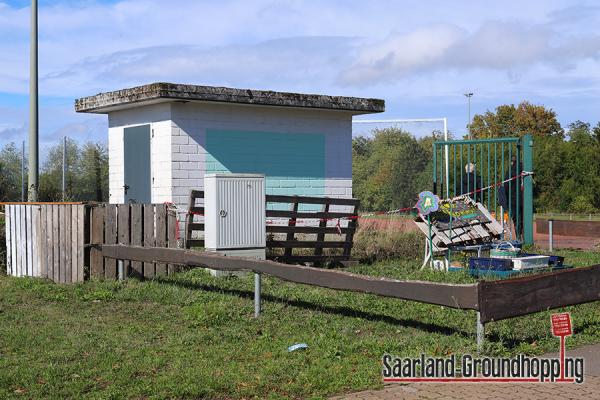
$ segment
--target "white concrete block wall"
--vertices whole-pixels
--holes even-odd
[[[321,188],[324,196],[352,198],[352,158],[351,154],[352,138],[351,113],[319,110],[276,108],[244,105],[191,103],[162,103],[113,112],[109,114],[109,183],[111,204],[124,202],[123,183],[124,168],[123,151],[123,131],[125,127],[151,123],[153,134],[151,145],[152,183],[152,202],[174,202],[180,210],[180,220],[183,221],[188,207],[190,189],[204,189],[203,177],[206,171],[206,130],[223,130],[276,132],[284,134],[296,134],[318,133],[325,135],[325,179],[308,180],[308,186]],[[306,180],[288,181],[281,180],[282,192],[288,193],[296,184],[306,187]],[[286,163],[285,157],[278,159],[274,153],[273,162]],[[345,211],[344,206],[335,209]],[[298,194],[304,194],[300,188]]]
[[[352,198],[352,158],[351,154],[352,138],[352,117],[350,113],[335,111],[278,108],[224,104],[188,103],[172,103],[172,127],[173,137],[172,141],[173,159],[173,201],[182,209],[186,209],[190,189],[203,189],[203,177],[206,170],[206,130],[227,130],[273,132],[288,134],[301,133],[317,133],[325,135],[325,184],[321,178],[310,183],[324,188],[324,196]],[[281,180],[282,192],[288,193],[294,182]],[[274,157],[273,162],[286,162],[285,158],[278,159]]]

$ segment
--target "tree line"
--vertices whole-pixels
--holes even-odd
[[[537,212],[560,212],[589,213],[600,212],[600,121],[594,125],[587,122],[577,121],[563,128],[558,121],[554,111],[543,106],[523,102],[518,105],[500,105],[495,110],[475,115],[469,128],[472,138],[489,138],[522,136],[527,133],[534,136],[534,207]],[[362,210],[387,210],[413,206],[419,192],[432,189],[433,157],[432,142],[443,139],[440,131],[434,131],[430,136],[418,138],[406,131],[396,128],[374,129],[370,137],[359,136],[353,139],[353,186],[354,196],[360,199]],[[67,148],[66,201],[108,201],[108,151],[104,144],[90,142],[83,144],[68,139]],[[0,201],[21,201],[21,150],[13,143],[7,143],[0,151]],[[62,143],[50,148],[40,171],[39,197],[41,201],[62,201]],[[27,178],[27,160],[25,160],[25,181]]]
[[[108,201],[108,151],[104,144],[90,142],[79,145],[75,140],[67,140],[66,150],[65,201]],[[0,201],[21,201],[22,191],[22,154],[21,149],[11,142],[4,145],[0,151]],[[63,201],[62,185],[63,163],[63,144],[61,143],[50,148],[40,169],[38,197],[40,201]],[[25,199],[27,198],[27,157],[24,161]]]
[[[528,133],[534,137],[533,157],[534,167],[534,207],[537,212],[558,212],[591,213],[600,212],[600,129],[600,121],[593,126],[588,122],[577,121],[563,128],[558,121],[554,111],[543,106],[523,102],[518,105],[500,105],[495,110],[475,115],[469,127],[470,134],[474,139],[508,137],[520,137]],[[357,137],[353,139],[353,195],[361,200],[361,208],[368,210],[387,210],[412,206],[420,191],[432,189],[433,159],[432,141],[442,139],[440,132],[433,132],[431,136],[418,139],[408,132],[398,128],[374,129],[371,137]]]

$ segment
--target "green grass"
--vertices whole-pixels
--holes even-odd
[[[475,313],[357,293],[342,292],[288,283],[272,278],[264,277],[264,312],[258,320],[253,318],[253,279],[251,275],[243,278],[216,279],[202,270],[194,270],[156,281],[92,282],[76,285],[58,285],[43,280],[0,276],[0,398],[272,398],[325,397],[333,394],[381,387],[380,358],[385,351],[404,356],[415,356],[423,352],[433,355],[475,352]],[[549,312],[488,324],[486,352],[497,355],[539,354],[557,349],[558,341],[549,334]],[[418,270],[419,261],[403,261],[355,266],[351,271],[379,276],[452,282],[474,282],[468,275]],[[597,302],[568,308],[572,313],[576,334],[567,341],[569,346],[600,342],[600,310]],[[564,252],[570,263],[580,266],[600,263],[600,253]],[[299,342],[308,343],[308,350],[289,353],[286,347]]]

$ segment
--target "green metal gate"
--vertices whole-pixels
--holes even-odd
[[[466,193],[476,201],[481,203],[497,216],[501,215],[501,204],[505,204],[502,211],[507,213],[514,222],[517,235],[525,244],[533,244],[533,183],[532,179],[533,167],[532,153],[533,143],[532,137],[528,134],[520,138],[501,138],[470,140],[438,141],[433,143],[433,192],[442,198],[452,198]],[[466,172],[473,168],[473,173]]]

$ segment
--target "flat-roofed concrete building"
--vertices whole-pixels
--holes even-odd
[[[108,114],[109,182],[109,203],[131,202],[148,203],[174,202],[181,210],[186,209],[190,189],[203,189],[205,173],[258,173],[266,175],[266,193],[274,194],[346,197],[352,197],[352,116],[357,115],[384,112],[384,101],[377,99],[305,94],[164,83],[155,83],[101,94],[75,100],[76,112]]]

